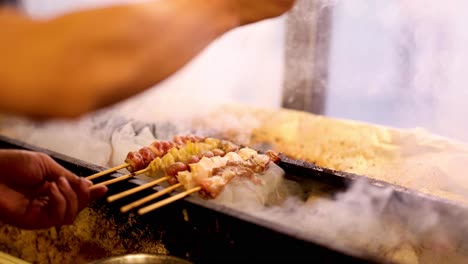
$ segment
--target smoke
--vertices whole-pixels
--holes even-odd
[[[119,119],[113,119],[109,122],[92,117],[84,118],[79,121],[56,121],[44,123],[40,122],[33,122],[24,118],[12,117],[4,117],[2,121],[2,134],[9,137],[19,139],[31,144],[60,153],[98,165],[104,166],[108,164],[108,160],[112,150],[109,140],[111,132],[115,125],[119,123]],[[93,152],[93,156],[88,154]]]
[[[468,111],[465,105],[468,95],[466,71],[468,62],[467,42],[468,38],[466,17],[468,13],[466,1],[460,0],[439,1],[399,0],[380,2],[360,0],[334,1],[335,18],[330,65],[330,82],[327,114],[405,128],[418,126],[445,136],[462,140],[468,140],[468,128],[464,119]]]
[[[408,63],[407,90],[405,95],[409,96],[409,102],[414,104],[415,115],[410,118],[407,123],[417,119],[426,120],[428,129],[437,133],[464,140],[468,140],[468,126],[462,121],[468,112],[465,102],[468,94],[466,86],[468,82],[466,71],[468,64],[468,33],[466,29],[467,22],[464,18],[468,13],[466,1],[451,0],[443,3],[435,1],[404,1],[399,5],[402,12],[402,31],[400,43],[400,48],[409,50],[406,62]]]
[[[267,176],[267,186],[264,190],[264,199],[258,199],[257,192],[249,188],[247,182],[230,184],[226,195],[209,202],[220,203],[226,206],[251,214],[288,229],[295,233],[324,245],[353,252],[361,256],[369,256],[394,263],[466,263],[467,258],[465,237],[468,224],[464,219],[467,215],[467,211],[460,212],[458,208],[441,209],[440,205],[413,196],[409,199],[402,198],[390,188],[380,188],[370,185],[365,181],[358,181],[344,192],[328,190],[324,195],[319,188],[328,188],[313,180],[297,182],[293,182],[286,179],[278,179],[278,173]]]

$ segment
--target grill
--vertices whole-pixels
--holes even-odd
[[[132,226],[124,228],[121,235],[130,237],[133,230],[145,230],[147,236],[159,239],[170,254],[197,263],[203,263],[215,261],[225,262],[244,261],[288,261],[296,263],[318,261],[322,263],[389,263],[382,259],[332,243],[323,241],[317,237],[311,237],[286,226],[219,205],[208,203],[189,197],[142,216],[121,214],[118,209],[127,203],[155,192],[152,188],[111,204],[101,201],[91,204],[92,208],[104,212],[108,218],[114,219],[117,225],[125,226],[131,218]],[[434,197],[396,186],[391,186],[393,190],[390,197],[382,212],[400,224],[412,221],[403,212],[413,208],[430,207],[446,219],[465,219],[468,215],[468,211],[466,207],[458,203]],[[332,195],[348,188],[354,182],[364,177],[323,168],[304,162],[282,157],[280,165],[286,172],[289,178],[302,183],[325,184]],[[18,148],[46,152],[62,165],[80,176],[88,176],[104,169],[104,168],[5,137],[0,137],[0,148]],[[139,183],[131,182],[120,182],[110,186],[109,195],[134,187]],[[388,183],[368,179],[366,183],[371,188],[389,187]],[[457,228],[452,228],[454,236],[461,237],[468,229],[461,225]],[[467,248],[462,240],[458,240],[458,249]],[[103,181],[122,174],[115,173],[99,180]],[[450,223],[442,219],[441,223]]]

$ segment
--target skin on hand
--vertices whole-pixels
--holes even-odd
[[[226,0],[234,7],[232,7],[235,13],[239,14],[240,24],[243,25],[253,23],[262,20],[279,16],[291,9],[296,0],[254,0],[256,1],[248,0]]]
[[[160,0],[134,4],[121,5],[77,12],[46,20],[33,20],[19,12],[0,8],[0,38],[9,41],[0,41],[0,111],[9,112],[36,118],[73,118],[120,101],[139,93],[159,83],[180,69],[214,40],[226,32],[236,27],[281,15],[293,6],[294,0]]]
[[[90,190],[91,182],[75,175],[61,166],[48,156],[44,154],[35,152],[18,150],[0,150],[0,165],[2,169],[0,175],[0,221],[25,229],[43,229],[51,227],[72,224],[79,212],[91,202],[103,196],[108,189],[104,186]]]

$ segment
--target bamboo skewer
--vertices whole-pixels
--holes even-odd
[[[153,194],[138,200],[127,205],[122,207],[120,211],[123,213],[125,213],[137,207],[157,198],[170,192],[184,185],[180,183],[178,183]]]
[[[92,180],[105,175],[116,171],[122,169],[126,168],[130,165],[128,163],[124,163],[124,164],[111,168],[108,169],[92,175],[87,177],[85,179]]]
[[[139,215],[143,215],[149,212],[164,206],[170,203],[174,202],[183,198],[193,193],[197,192],[201,190],[201,187],[196,187],[165,199],[140,209],[138,212]]]
[[[170,179],[170,176],[166,176],[161,178],[150,182],[140,186],[122,192],[108,197],[107,200],[108,202],[112,202],[128,196],[130,195],[138,192],[145,189],[150,188],[158,184],[168,180]]]
[[[148,167],[142,170],[122,176],[116,178],[93,185],[90,189],[92,190],[93,189],[98,187],[96,186],[105,186],[118,182],[128,179],[132,178],[135,176],[146,173],[146,172],[150,171],[150,167]]]

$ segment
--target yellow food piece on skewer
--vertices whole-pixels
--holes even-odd
[[[164,176],[167,168],[176,162],[180,162],[187,163],[192,156],[197,156],[207,151],[210,151],[220,147],[221,145],[221,141],[217,139],[208,138],[203,142],[187,142],[187,144],[179,148],[175,147],[170,149],[162,158],[157,158],[152,161],[149,166],[149,170],[146,174],[151,177],[158,178]]]

